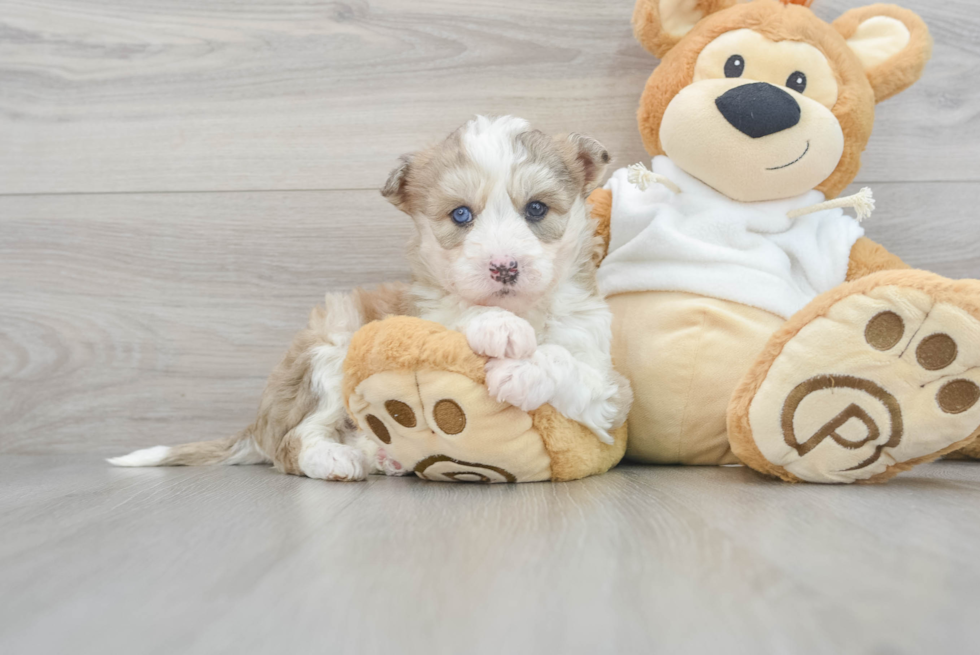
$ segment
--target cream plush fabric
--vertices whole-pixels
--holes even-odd
[[[389,455],[413,470],[424,479],[443,481],[504,482],[547,480],[551,478],[551,460],[541,436],[533,427],[531,415],[517,408],[497,401],[489,396],[485,386],[461,374],[428,369],[415,371],[388,371],[371,376],[359,385],[348,400],[353,415],[376,433],[380,430],[389,442],[384,446]],[[378,429],[378,420],[384,427]]]
[[[572,480],[605,472],[619,462],[626,448],[626,424],[613,431],[614,444],[602,444],[588,428],[569,419],[547,404],[527,413],[491,397],[485,384],[486,358],[476,355],[470,348],[464,335],[433,322],[406,316],[393,316],[365,325],[353,335],[344,365],[344,394],[350,415],[363,430],[370,430],[384,445],[387,455],[423,479],[438,481],[493,483]]]
[[[845,282],[852,245],[865,233],[856,220],[839,209],[825,210],[790,220],[785,213],[824,202],[824,194],[814,191],[786,200],[752,203],[735,202],[682,171],[665,156],[657,156],[652,163],[653,172],[666,176],[683,190],[679,195],[656,183],[643,192],[627,180],[627,168],[616,171],[605,187],[613,192],[609,252],[598,273],[599,287],[606,296],[635,291],[682,291],[748,305],[788,319],[818,295]]]
[[[785,321],[771,313],[741,304],[682,292],[636,292],[613,296],[609,300],[613,313],[613,356],[617,369],[629,378],[640,393],[636,393],[628,424],[627,457],[635,461],[663,464],[713,465],[736,463],[727,435],[727,410],[732,393],[772,335]]]
[[[926,291],[902,286],[879,286],[863,294],[855,293],[830,306],[821,316],[808,323],[783,349],[780,357],[774,361],[748,409],[756,445],[766,459],[803,481],[847,483],[882,475],[898,463],[912,461],[936,453],[974,433],[980,420],[980,405],[975,395],[980,387],[980,322],[968,311],[951,303],[939,302]],[[887,312],[903,327],[895,330],[894,343],[876,344],[867,325]]]

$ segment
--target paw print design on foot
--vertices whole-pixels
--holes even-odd
[[[344,392],[349,412],[360,428],[377,439],[387,458],[396,461],[419,477],[433,481],[495,483],[574,479],[603,472],[617,463],[625,451],[626,429],[618,430],[615,445],[600,444],[588,429],[562,416],[548,404],[529,412],[492,397],[486,386],[486,357],[475,354],[468,344],[466,336],[434,323],[411,317],[392,317],[365,326],[353,336],[345,365]]]
[[[518,409],[492,400],[482,385],[459,373],[429,370],[378,373],[362,383],[350,400],[351,413],[384,445],[386,453],[425,479],[447,481],[510,482],[518,480],[542,480],[550,478],[550,460],[539,437],[532,433],[532,418]]]
[[[774,336],[762,357],[737,390],[729,411],[729,435],[735,453],[749,466],[787,480],[829,483],[876,482],[971,443],[980,431],[980,284],[970,281],[954,282],[923,271],[901,271],[876,274],[820,297]]]

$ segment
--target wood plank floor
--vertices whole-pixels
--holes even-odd
[[[547,131],[578,131],[600,138],[621,166],[646,159],[635,124],[636,103],[655,61],[633,40],[629,23],[633,2],[577,0],[0,0],[0,653],[484,653],[962,653],[975,651],[975,614],[980,605],[980,465],[946,463],[923,466],[882,487],[845,489],[775,484],[742,469],[620,468],[603,477],[567,484],[485,488],[386,478],[346,486],[280,476],[265,468],[113,470],[100,459],[136,447],[229,435],[250,421],[265,377],[323,292],[407,276],[402,250],[413,228],[376,193],[398,156],[440,138],[475,113],[517,113]],[[880,107],[856,187],[872,186],[879,208],[865,226],[869,234],[912,264],[953,277],[980,277],[980,44],[980,0],[897,0],[925,17],[937,42],[922,82]],[[868,0],[816,0],[814,10],[827,20]]]
[[[980,466],[960,463],[928,464],[886,486],[846,488],[780,484],[763,480],[743,468],[622,467],[604,476],[571,483],[487,487],[426,482],[412,478],[372,478],[368,483],[334,484],[280,475],[264,467],[197,469],[112,469],[91,456],[7,456],[0,465],[0,652],[101,654],[328,653],[714,653],[875,654],[976,652],[975,623],[980,575]]]

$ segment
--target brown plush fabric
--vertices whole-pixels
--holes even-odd
[[[946,455],[945,459],[958,460],[980,460],[980,434],[974,440],[958,450]]]
[[[894,18],[902,22],[910,30],[910,42],[900,53],[865,73],[874,91],[876,102],[881,102],[906,89],[920,78],[927,62],[931,56],[933,41],[923,20],[910,10],[887,4],[877,4],[850,10],[834,21],[833,26],[845,39],[851,38],[861,23],[872,17],[879,16]]]
[[[604,259],[608,251],[611,233],[611,221],[612,193],[609,189],[600,188],[592,192],[587,200],[591,207],[591,217],[597,221],[595,235],[600,239],[595,256],[595,262],[597,266]]]
[[[896,270],[875,273],[853,282],[846,283],[820,296],[786,322],[772,337],[766,347],[733,394],[728,410],[728,431],[733,451],[743,463],[760,472],[790,482],[801,482],[799,478],[766,460],[754,442],[749,420],[749,410],[752,400],[766,378],[773,363],[786,345],[806,326],[819,317],[824,316],[833,305],[852,294],[862,294],[880,286],[899,286],[926,292],[938,303],[944,302],[954,304],[980,320],[980,282],[973,280],[952,281],[932,273],[918,270]],[[881,482],[917,464],[932,460],[969,444],[976,438],[975,434],[948,448],[923,458],[896,465],[881,475],[873,477],[865,482]]]
[[[684,34],[670,34],[664,28],[660,13],[660,0],[637,0],[632,19],[635,38],[643,45],[645,49],[656,57],[661,58],[683,38]],[[696,0],[696,8],[702,17],[706,16],[735,4],[738,0]]]
[[[881,245],[865,237],[861,237],[852,248],[846,280],[853,281],[867,276],[874,273],[889,270],[903,270],[911,268],[899,258],[891,253]]]
[[[548,404],[531,412],[534,427],[540,435],[551,458],[551,472],[553,481],[567,481],[603,473],[617,465],[624,455],[627,441],[627,429],[625,424],[612,432],[615,444],[607,445],[599,441],[592,432],[583,426],[566,418]]]
[[[343,393],[347,399],[358,385],[372,375],[390,371],[409,371],[427,368],[461,374],[481,384],[485,381],[485,359],[473,353],[468,346],[465,337],[436,323],[406,316],[393,316],[366,325],[358,330],[351,342],[349,352],[344,364],[344,376]]]

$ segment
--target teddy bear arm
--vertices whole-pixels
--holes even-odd
[[[598,188],[589,195],[588,202],[591,207],[591,217],[597,221],[596,234],[600,241],[595,256],[596,265],[600,263],[607,253],[610,236],[611,223],[612,191],[604,188]]]
[[[850,255],[849,264],[846,280],[850,282],[881,271],[907,269],[911,268],[898,257],[879,244],[865,237],[861,237],[852,248]]]

